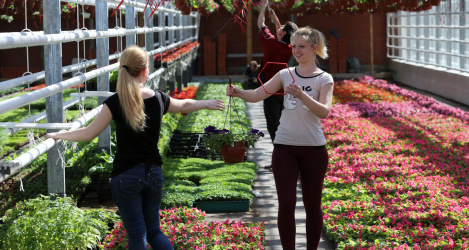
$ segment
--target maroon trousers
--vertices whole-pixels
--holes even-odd
[[[328,164],[328,153],[325,146],[299,146],[279,145],[275,144],[272,157],[272,168],[275,180],[279,204],[278,219],[278,228],[283,250],[294,250],[296,233],[295,214],[297,183],[299,173],[300,174],[303,200],[306,213],[306,224],[307,250],[317,249],[320,240],[323,224],[323,218],[321,206],[321,199],[324,179]]]

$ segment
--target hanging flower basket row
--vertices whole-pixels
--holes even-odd
[[[284,14],[309,14],[318,13],[329,14],[338,13],[361,14],[371,12],[395,12],[400,10],[411,11],[424,11],[429,9],[433,6],[438,6],[442,0],[312,0],[283,0],[285,1],[270,0],[270,8],[277,10]],[[254,10],[259,12],[261,0],[234,0],[230,1],[212,0],[174,0],[177,9],[184,14],[188,14],[192,11],[197,11],[204,15],[212,14],[222,6],[227,10],[237,16],[244,6],[249,5],[249,11]]]
[[[289,14],[310,15],[316,13],[328,14],[341,13],[356,14],[394,12],[401,10],[408,11],[424,11],[440,4],[441,0],[270,0],[270,8],[277,10],[282,14]],[[194,11],[198,12],[202,15],[206,16],[219,11],[219,8],[223,8],[234,15],[239,15],[241,11],[260,11],[261,0],[161,0],[155,2],[172,2],[182,14],[187,15]],[[24,0],[0,0],[0,15],[17,16],[19,15],[24,16],[24,12],[25,4]],[[71,18],[76,16],[77,4],[62,2],[61,5],[63,18]],[[38,12],[42,12],[43,0],[27,0],[28,15]],[[85,10],[93,19],[95,12],[95,7],[90,5],[84,5]],[[154,3],[155,1],[146,0],[150,3]],[[241,13],[242,16],[247,13]],[[111,14],[114,11],[110,10]]]
[[[160,63],[170,64],[173,62],[186,55],[193,50],[199,47],[200,44],[197,42],[189,42],[187,43],[182,45],[174,48],[174,49],[166,51],[161,54],[155,54],[154,56],[154,60],[156,64],[162,64]]]

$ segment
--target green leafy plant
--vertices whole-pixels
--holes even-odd
[[[220,151],[223,145],[227,145],[234,146],[235,142],[239,141],[243,142],[246,148],[254,147],[255,143],[259,140],[260,137],[264,137],[264,134],[260,131],[256,129],[251,129],[249,133],[235,134],[226,129],[218,130],[214,126],[209,126],[204,129],[207,134],[202,140],[205,146],[210,149],[214,151]]]
[[[1,130],[0,133],[0,153],[3,153],[3,147],[8,140],[8,134],[6,130]]]
[[[72,199],[68,197],[63,198],[46,196],[40,197],[19,203],[15,208],[8,210],[2,219],[5,223],[0,233],[0,247],[3,249],[26,249],[43,249],[84,249],[94,247],[109,232],[109,224],[119,219],[117,215],[101,210],[82,210],[78,208],[72,203]]]
[[[110,173],[112,170],[113,166],[114,156],[113,154],[108,154],[104,149],[101,154],[98,157],[103,161],[99,162],[99,164],[94,166],[89,169],[89,172],[90,174],[95,173]]]

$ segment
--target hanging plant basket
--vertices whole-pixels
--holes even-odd
[[[231,105],[235,106],[233,97],[229,97],[229,102],[226,108],[226,115],[224,124],[222,130],[218,130],[213,126],[207,126],[204,130],[206,134],[202,139],[202,142],[205,147],[213,151],[219,151],[225,163],[238,163],[244,161],[244,158],[247,148],[254,147],[254,144],[264,135],[260,130],[252,129],[246,134],[240,120],[238,112]],[[238,119],[239,125],[241,126],[242,132],[236,134],[231,131],[233,122],[232,121],[232,116],[231,111],[234,110]],[[230,130],[225,129],[226,122],[229,118],[229,126]],[[231,77],[229,77],[230,85],[231,87]]]
[[[236,141],[235,143],[234,141],[234,146],[228,145],[227,144],[223,145],[220,152],[225,163],[239,163],[244,161],[244,157],[246,152],[246,145],[241,141]]]

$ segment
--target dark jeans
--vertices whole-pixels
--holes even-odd
[[[279,145],[275,144],[272,157],[272,168],[275,181],[279,204],[278,219],[278,228],[283,250],[295,250],[296,225],[295,222],[296,193],[298,176],[300,175],[302,194],[306,215],[306,226],[307,250],[317,249],[319,244],[323,225],[323,219],[321,202],[324,178],[327,170],[328,162],[328,153],[325,146],[297,146]]]
[[[147,240],[153,249],[172,250],[173,248],[170,242],[160,229],[159,216],[159,212],[162,195],[163,177],[161,168],[154,165],[150,165],[146,167],[143,162],[117,176],[112,178],[111,183],[111,189],[113,200],[117,205],[121,215],[129,240],[128,248],[138,250],[147,250]]]
[[[283,96],[279,96],[273,95],[263,100],[264,106],[264,112],[266,120],[267,126],[268,131],[272,141],[273,142],[275,138],[275,134],[280,123],[279,120],[280,122],[281,113],[283,109]]]

